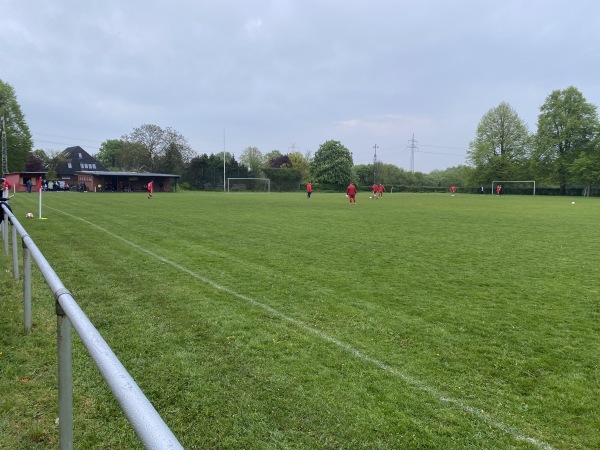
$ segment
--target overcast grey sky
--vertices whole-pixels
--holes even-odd
[[[378,160],[411,170],[409,142],[414,133],[418,149],[414,154],[414,169],[425,173],[465,163],[466,150],[484,113],[507,101],[534,132],[540,107],[553,90],[575,86],[596,106],[600,100],[599,70],[600,4],[597,0],[468,0],[368,0],[278,0],[266,1],[198,0],[57,0],[46,2],[27,0],[0,0],[0,80],[13,85],[38,149],[59,150],[78,144],[93,155],[105,140],[118,139],[144,123],[170,127],[184,135],[197,154],[230,151],[238,158],[247,146],[257,146],[264,154],[272,150],[313,152],[328,139],[338,140],[352,152],[355,164],[372,163],[376,143]]]

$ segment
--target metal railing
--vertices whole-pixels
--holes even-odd
[[[13,269],[14,279],[19,280],[18,264],[17,231],[22,239],[23,257],[23,280],[24,326],[27,331],[31,331],[31,258],[35,261],[55,297],[57,320],[57,338],[59,409],[59,446],[61,450],[73,449],[73,417],[72,352],[71,325],[77,333],[121,407],[136,434],[146,449],[184,449],[177,439],[82,310],[78,305],[26,231],[5,205],[0,204],[6,216],[1,225],[5,254],[9,256],[9,221],[11,230]]]

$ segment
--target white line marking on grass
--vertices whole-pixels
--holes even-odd
[[[453,405],[512,437],[517,440],[526,442],[538,448],[546,450],[555,450],[552,446],[535,438],[522,434],[517,429],[498,420],[482,410],[477,409],[465,403],[461,400],[450,397],[435,388],[424,383],[415,378],[400,371],[377,359],[373,358],[349,345],[327,334],[254,299],[232,290],[196,273],[189,269],[159,255],[141,246],[84,219],[54,208],[50,208],[81,221],[117,239],[157,260],[169,265],[208,285],[214,289],[228,294],[260,308],[274,316],[283,319],[312,334],[344,350],[357,358],[370,363],[429,394],[441,403],[449,403]]]

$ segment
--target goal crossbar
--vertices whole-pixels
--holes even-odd
[[[249,181],[261,181],[265,182],[266,189],[264,189],[264,191],[270,193],[270,179],[268,178],[227,178],[227,192],[229,193],[232,185],[235,186],[235,182],[243,182],[247,183]]]
[[[535,180],[496,180],[492,182],[492,194],[494,191],[494,186],[505,183],[532,183],[533,185],[533,195],[535,195],[536,189],[536,184]]]

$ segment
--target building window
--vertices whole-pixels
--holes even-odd
[[[72,169],[72,163],[70,162],[67,163],[69,169]]]

